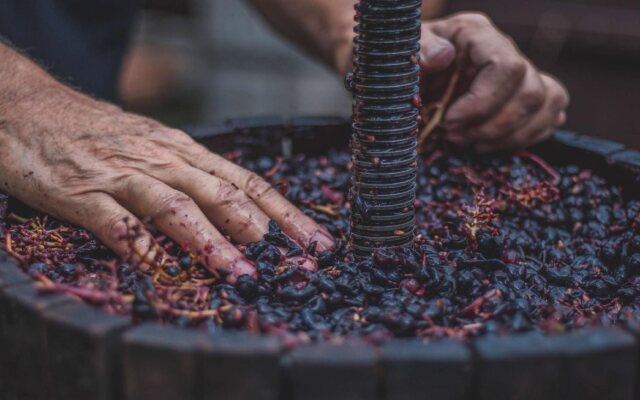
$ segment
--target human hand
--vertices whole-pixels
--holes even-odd
[[[517,49],[511,39],[499,31],[484,14],[464,13],[440,20],[422,23],[422,38],[421,63],[425,78],[423,82],[424,104],[440,100],[446,90],[445,85],[452,79],[458,79],[452,99],[440,125],[446,132],[445,138],[454,144],[467,145],[472,144],[478,152],[486,152],[526,147],[544,139],[565,122],[569,96],[565,88],[554,78],[537,70]]]
[[[334,247],[333,239],[327,231],[297,209],[260,177],[207,150],[184,133],[143,117],[123,112],[115,107],[89,99],[66,88],[42,91],[43,95],[32,96],[3,110],[0,126],[0,181],[2,189],[35,208],[92,231],[100,240],[125,258],[137,258],[143,262],[152,262],[161,252],[152,245],[152,237],[140,221],[148,221],[161,231],[181,244],[187,243],[191,251],[199,253],[201,262],[213,272],[227,270],[230,283],[243,274],[255,275],[254,266],[225,237],[221,231],[242,244],[260,240],[267,231],[270,219],[278,222],[284,232],[304,248],[315,241],[319,252]],[[124,240],[133,226],[140,229],[133,242]]]

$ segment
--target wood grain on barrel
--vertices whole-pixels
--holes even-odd
[[[634,400],[640,400],[640,321],[632,320],[630,321],[624,321],[624,326],[625,330],[631,334],[635,338],[636,344],[636,364],[634,380]]]
[[[291,353],[287,365],[290,393],[291,400],[368,400],[375,399],[379,392],[380,386],[377,349],[372,346],[357,344],[334,345],[328,344],[316,344],[297,347]]]
[[[561,343],[563,359],[563,368],[566,373],[567,384],[571,389],[565,400],[632,400],[634,396],[635,372],[638,367],[637,344],[632,336],[620,329],[610,328],[596,328],[577,331],[558,336],[557,340]]]
[[[610,160],[614,163],[616,163],[628,168],[632,169],[635,173],[640,174],[640,151],[634,150],[626,149],[610,156]],[[636,176],[636,178],[640,178],[640,177]]]
[[[476,399],[481,400],[565,400],[564,388],[567,384],[564,379],[561,351],[562,344],[551,338],[535,333],[530,333],[504,337],[491,336],[477,339],[473,344],[476,356],[475,383],[473,390]]]
[[[234,118],[230,118],[224,121],[231,129],[237,132],[244,131],[250,131],[253,133],[260,133],[263,135],[268,135],[272,134],[274,130],[279,130],[287,124],[287,121],[284,117],[276,115],[268,115],[264,116],[246,117]]]
[[[17,285],[29,283],[32,279],[19,268],[14,260],[10,258],[0,250],[0,290]],[[0,292],[0,345],[3,350],[8,343],[8,337],[7,339],[9,324],[9,316],[1,311],[6,309],[7,305],[2,303],[6,301],[6,297]],[[0,394],[8,394],[8,387],[7,372],[11,367],[11,362],[6,353],[0,356]]]
[[[3,365],[1,369],[3,375],[0,379],[6,386],[7,399],[28,400],[47,399],[50,388],[50,382],[46,373],[46,353],[45,330],[43,314],[45,310],[75,301],[69,296],[57,294],[44,294],[32,283],[28,283],[5,288],[0,290],[0,312],[3,324],[2,347],[3,353],[1,358]]]
[[[85,303],[72,303],[44,311],[44,317],[46,330],[47,358],[46,368],[50,376],[51,385],[50,389],[51,399],[56,400],[80,399],[85,400],[106,400],[114,398],[122,398],[121,384],[121,353],[119,336],[131,323],[129,318],[105,313],[98,308]]]
[[[189,400],[199,398],[201,390],[196,355],[196,351],[200,347],[204,333],[200,331],[184,329],[152,323],[141,325],[126,332],[123,337],[123,374],[124,400]]]
[[[207,338],[199,354],[202,360],[203,394],[203,399],[238,400],[250,399],[255,400],[276,400],[280,399],[281,381],[280,359],[281,349],[279,340],[274,337],[235,333],[219,335],[213,335]]]
[[[580,151],[584,151],[606,157],[612,154],[620,151],[624,149],[624,145],[619,143],[600,138],[582,135],[576,135],[570,136],[564,135],[556,135],[555,139],[569,145],[575,149]]]
[[[28,283],[32,281],[30,277],[19,268],[16,261],[8,256],[5,252],[0,251],[0,289],[7,287],[14,286],[18,284]]]
[[[432,400],[463,400],[470,399],[472,378],[472,359],[470,350],[463,343],[451,341],[442,341],[427,344],[416,340],[397,340],[384,345],[382,349],[382,361],[384,380],[384,399],[389,400],[411,400],[421,398]]]

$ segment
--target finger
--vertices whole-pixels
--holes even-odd
[[[435,22],[431,25],[434,33],[453,42],[462,60],[465,68],[477,71],[468,91],[452,104],[445,117],[444,126],[448,128],[460,127],[486,120],[500,110],[513,95],[526,75],[526,60],[521,56],[511,40],[499,32],[486,17],[479,14],[463,14],[452,18]]]
[[[515,94],[495,116],[481,125],[450,133],[451,137],[464,136],[469,140],[474,142],[499,140],[512,134],[516,131],[521,128],[541,109],[545,102],[546,92],[546,88],[538,72],[530,65],[528,65],[526,77],[522,84]]]
[[[125,260],[136,263],[153,264],[161,263],[164,253],[156,244],[152,236],[140,221],[130,212],[124,208],[108,195],[101,193],[92,193],[83,196],[79,202],[73,206],[66,208],[70,215],[62,216],[67,220],[83,227],[94,233],[99,240],[114,251]]]
[[[153,178],[142,175],[136,175],[127,179],[122,189],[116,192],[117,200],[141,218],[150,220],[156,227],[180,244],[187,244],[199,257],[201,262],[214,273],[222,272],[229,275],[227,281],[234,282],[239,275],[247,274],[255,276],[255,270],[252,264],[230,243],[222,235],[209,221],[193,200],[183,193],[175,190],[163,183]]]
[[[567,115],[565,111],[562,111],[559,115],[557,120],[556,122],[556,126],[559,127],[563,126],[566,122],[567,118]]]
[[[472,143],[471,139],[463,132],[446,132],[444,136],[445,140],[455,145],[461,146],[463,145],[467,145]]]
[[[431,73],[444,71],[452,65],[456,55],[456,50],[453,44],[448,40],[435,34],[430,28],[428,24],[422,24],[420,59],[420,66],[423,71]]]
[[[541,74],[541,78],[543,82],[547,89],[549,99],[553,107],[563,112],[564,112],[570,103],[570,96],[567,90],[558,80],[551,76],[546,74]],[[563,113],[564,118],[566,119],[566,113]],[[563,120],[562,124],[565,122]]]
[[[563,123],[566,118],[564,111],[568,104],[568,95],[559,83],[549,76],[541,75],[542,79],[549,93],[543,106],[528,124],[518,130],[512,135],[506,138],[490,141],[480,143],[476,145],[476,150],[480,152],[486,152],[504,150],[525,147],[544,139],[550,135],[553,130]]]
[[[549,137],[552,133],[554,129],[550,128],[541,128],[538,130],[521,130],[516,134],[500,141],[481,143],[476,145],[476,151],[480,153],[486,153],[518,149],[527,147],[539,142]]]
[[[261,240],[268,231],[269,217],[241,190],[236,186],[199,169],[188,166],[183,169],[170,171],[173,173],[162,174],[162,181],[193,199],[214,225],[237,241],[243,243],[249,243]],[[314,261],[306,257],[290,257],[290,261],[305,269],[314,270],[318,267]],[[280,248],[283,253],[287,252],[287,248]]]
[[[538,143],[548,139],[552,135],[555,130],[555,128],[551,128],[546,130],[540,131],[536,133],[532,136],[528,145],[528,146],[532,146]]]
[[[192,160],[194,166],[236,185],[263,210],[266,215],[277,222],[285,233],[305,248],[316,241],[318,251],[332,250],[335,246],[335,242],[329,232],[299,210],[287,200],[267,182],[256,174],[245,169],[229,161],[218,155],[201,148]]]
[[[261,240],[268,231],[269,217],[241,190],[236,186],[224,180],[191,166],[186,166],[182,169],[166,171],[159,179],[178,191],[184,193],[194,200],[197,205],[214,225],[237,241],[243,243],[249,243]]]

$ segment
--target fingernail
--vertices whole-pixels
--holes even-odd
[[[433,40],[427,42],[424,47],[424,51],[422,53],[422,61],[423,59],[422,68],[429,70],[442,70],[447,68],[453,61],[455,57],[455,48],[452,43],[435,35]]]
[[[243,275],[249,275],[255,279],[257,279],[257,273],[253,264],[248,261],[244,259],[238,259],[231,264],[231,274],[227,277],[227,281],[232,284],[237,280],[237,278]]]
[[[333,238],[329,233],[320,229],[314,233],[310,239],[310,243],[316,242],[316,248],[318,252],[328,251],[332,251],[335,247],[335,242]]]

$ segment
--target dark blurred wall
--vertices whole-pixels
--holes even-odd
[[[579,0],[575,1],[555,0],[449,0],[447,7],[447,14],[459,11],[480,11],[489,15],[500,29],[509,34],[532,60],[543,69],[560,78],[568,88],[572,97],[567,128],[581,132],[609,138],[640,148],[640,0]]]
[[[191,13],[193,8],[192,0],[143,0],[143,5],[146,10],[164,12],[181,15],[187,15]]]

